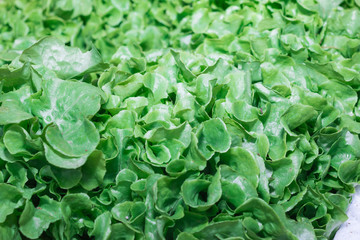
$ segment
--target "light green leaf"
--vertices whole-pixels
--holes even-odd
[[[16,208],[18,208],[23,205],[23,198],[21,192],[15,187],[9,184],[1,183],[0,184],[0,204],[1,202],[0,209],[0,223],[3,223],[6,219],[7,216],[13,213]]]
[[[65,46],[63,42],[53,37],[45,37],[24,51],[19,59],[24,62],[29,62],[35,65],[42,65],[56,73],[59,78],[64,79],[69,79],[78,76],[83,76],[84,74],[104,70],[107,65],[103,63],[100,55],[96,49],[92,49],[90,52],[83,53],[77,48]]]

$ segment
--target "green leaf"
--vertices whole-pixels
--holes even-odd
[[[68,189],[69,189],[77,185],[80,181],[82,177],[82,173],[81,173],[80,169],[68,169],[60,168],[53,166],[52,166],[48,168],[46,167],[42,169],[44,174],[55,179],[61,188]]]
[[[258,220],[263,226],[265,231],[268,235],[273,236],[278,238],[291,239],[295,239],[294,235],[288,231],[279,217],[276,213],[267,203],[262,200],[258,198],[251,198],[235,210],[236,213],[250,212],[254,218]]]
[[[244,239],[242,238],[246,236],[245,235],[241,220],[229,220],[231,221],[216,222],[209,225],[200,231],[193,234],[196,238],[197,239],[209,239],[214,240],[219,238],[231,238]]]
[[[25,86],[15,91],[10,92],[3,94],[0,98],[2,104],[0,107],[0,124],[2,125],[14,123],[19,123],[22,121],[27,120],[34,117],[33,116],[27,107],[27,102],[23,101],[30,97],[31,92],[30,88]],[[13,117],[9,118],[9,116],[10,115]]]
[[[104,64],[98,51],[94,49],[88,52],[83,53],[77,48],[65,46],[62,41],[52,37],[45,37],[24,51],[20,57],[20,60],[24,62],[29,62],[35,65],[42,65],[55,72],[58,77],[62,79],[69,79],[78,76],[83,76],[84,74],[104,70],[108,65]]]
[[[281,122],[289,134],[293,133],[290,131],[297,127],[304,123],[310,119],[317,116],[317,112],[310,106],[298,104],[292,106],[283,114],[281,118]]]
[[[347,161],[342,163],[339,168],[339,179],[345,183],[358,182],[358,180],[360,176],[360,167],[359,165],[360,161],[358,160],[354,161]]]
[[[269,186],[273,188],[274,191],[277,196],[282,196],[284,192],[285,187],[286,187],[293,181],[296,176],[296,170],[292,160],[288,158],[285,158],[280,160],[274,161],[270,163],[269,164],[273,170],[272,177],[269,183]]]
[[[179,141],[183,144],[184,147],[188,147],[190,143],[191,139],[191,128],[189,124],[185,123],[175,127],[171,128],[167,128],[161,127],[148,131],[144,136],[144,138],[148,140],[150,142],[155,143],[162,142],[162,141],[175,139]]]
[[[1,201],[0,210],[0,223],[3,223],[6,219],[6,217],[14,212],[14,210],[22,206],[23,204],[23,197],[20,191],[15,187],[11,185],[3,183],[0,183],[0,203]]]
[[[31,70],[30,65],[29,63],[25,63],[22,67],[14,70],[8,67],[1,67],[0,70],[1,79],[3,84],[3,89],[6,93],[7,91],[5,90],[11,90],[16,89],[30,82],[31,76]]]
[[[27,131],[23,128],[17,125],[11,125],[7,130],[4,136],[4,144],[11,154],[15,156],[31,157],[35,155],[37,151],[39,151],[43,149],[41,139],[36,137],[33,139]]]
[[[7,183],[9,183],[20,188],[24,188],[25,184],[28,182],[27,169],[21,164],[17,162],[13,163],[8,163],[6,164],[6,168],[8,172],[10,175],[9,180],[8,178]]]
[[[117,220],[122,222],[128,227],[132,230],[136,232],[142,232],[143,227],[143,223],[145,216],[146,207],[144,203],[142,202],[131,202],[127,201],[116,205],[112,208],[111,212],[114,218]]]
[[[0,236],[1,238],[8,239],[21,240],[22,238],[18,229],[16,218],[16,217],[12,215],[12,217],[7,219],[7,221],[3,223],[0,224]]]
[[[40,198],[39,205],[35,208],[31,202],[26,202],[24,210],[21,215],[19,220],[20,230],[22,234],[31,239],[38,239],[43,232],[43,231],[47,230],[50,224],[57,221],[61,219],[60,203],[46,196]]]
[[[206,210],[213,205],[220,199],[222,192],[220,180],[220,172],[217,172],[215,176],[213,176],[211,180],[199,179],[191,179],[185,181],[181,188],[182,195],[185,203],[191,207],[199,209],[201,211]]]
[[[310,222],[306,221],[302,222],[298,222],[286,218],[284,210],[278,205],[274,205],[273,208],[276,212],[278,215],[280,219],[289,230],[299,239],[304,238],[314,240],[318,238],[316,238],[314,229]]]
[[[226,128],[226,126],[222,120],[218,119],[210,119],[212,120],[205,121],[201,130],[198,137],[199,139],[198,147],[205,157],[210,158],[213,154],[211,150],[222,153],[227,151],[230,148],[231,140]],[[211,149],[209,152],[209,148]]]
[[[76,234],[81,232],[78,232],[86,226],[88,227],[93,225],[92,219],[92,215],[94,212],[93,204],[90,199],[89,196],[84,193],[75,193],[71,194],[68,194],[62,199],[60,208],[65,223],[64,230],[64,235],[68,238],[70,238]]]
[[[194,1],[65,0],[61,1],[27,0],[0,1],[0,189],[0,239],[148,239],[199,239],[332,239],[346,218],[346,210],[359,177],[360,141],[360,105],[359,101],[360,79],[360,4],[359,0],[231,1],[212,0]]]
[[[67,169],[75,169],[84,165],[87,159],[88,155],[86,155],[79,157],[68,157],[59,153],[56,152],[56,151],[46,144],[44,144],[45,154],[46,160],[51,164],[57,167]]]
[[[135,237],[135,233],[124,224],[122,223],[118,223],[111,225],[111,233],[108,239],[111,240],[133,240]]]
[[[43,123],[47,124],[54,123],[46,128],[45,135],[48,144],[57,151],[66,156],[71,157],[79,157],[90,154],[96,147],[99,142],[99,134],[92,122],[87,119],[96,113],[100,107],[101,92],[93,86],[84,83],[64,81],[57,79],[53,79],[45,82],[42,87],[44,91],[42,96],[38,99],[34,99],[31,104],[32,111],[36,116],[40,117]]]
[[[256,188],[258,184],[260,171],[258,166],[257,163],[252,155],[246,150],[242,148],[238,147],[234,147],[229,150],[229,151],[225,153],[220,155],[221,162],[227,165],[237,172],[243,177],[244,177],[249,180],[250,183]]]
[[[144,77],[144,86],[149,89],[152,93],[152,96],[154,100],[154,103],[158,102],[162,99],[167,98],[168,94],[167,93],[168,83],[167,81],[162,75],[158,74],[154,73],[156,74],[146,74]]]
[[[89,191],[97,187],[102,184],[104,176],[106,172],[106,170],[105,165],[106,165],[103,153],[100,151],[96,150],[90,154],[87,159],[85,164],[81,167],[82,177],[80,181],[80,185],[85,189]]]
[[[154,186],[156,187],[154,192],[155,196],[154,201],[155,199],[155,207],[160,211],[164,213],[173,219],[181,219],[184,215],[184,210],[182,204],[182,199],[180,195],[181,185],[184,179],[181,178],[177,179],[167,177],[163,177],[158,179]]]
[[[94,224],[94,228],[90,234],[90,236],[94,236],[97,239],[103,240],[108,239],[112,239],[111,236],[112,232],[111,221],[111,213],[109,212],[104,212],[104,213],[98,216],[95,220]]]
[[[222,197],[227,201],[234,206],[234,208],[238,207],[248,199],[253,197],[257,197],[257,193],[256,189],[248,179],[237,172],[231,168],[225,165],[220,166],[221,177],[222,193]]]
[[[133,95],[143,87],[143,75],[138,74],[134,74],[125,80],[120,82],[115,86],[113,87],[112,91],[113,91],[115,95],[119,96],[121,99],[122,100]]]
[[[175,60],[180,70],[184,77],[187,81],[192,81],[195,77],[195,76],[185,65],[181,59],[181,53],[177,52],[178,51],[171,50],[171,53]]]
[[[193,12],[191,22],[191,27],[194,33],[205,33],[209,25],[210,21],[209,13],[207,9],[201,8]]]

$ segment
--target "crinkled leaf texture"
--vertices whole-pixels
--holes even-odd
[[[347,218],[345,213],[355,186],[360,180],[360,34],[360,0],[223,1],[219,0],[139,1],[122,0],[0,1],[0,240],[40,239],[153,240],[173,239],[184,240],[234,239],[243,240],[277,239],[298,240],[332,239],[339,227]]]

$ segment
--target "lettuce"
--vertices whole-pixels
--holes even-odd
[[[95,239],[104,240],[127,239],[205,239],[331,239],[347,217],[345,213],[355,186],[360,180],[360,106],[359,102],[360,80],[360,1],[340,0],[284,0],[273,1],[227,0],[128,1],[72,0],[0,1],[0,176],[0,239]]]

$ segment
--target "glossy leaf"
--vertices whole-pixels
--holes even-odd
[[[56,73],[59,78],[63,79],[67,79],[72,78],[76,76],[83,75],[87,73],[103,70],[106,66],[102,61],[101,57],[97,50],[93,48],[90,52],[83,53],[78,49],[65,46],[61,41],[55,38],[51,37],[46,37],[41,40],[23,52],[20,58],[21,61],[25,62],[29,62],[36,65],[43,65],[52,70]]]
[[[128,240],[203,239],[332,239],[346,218],[346,211],[360,176],[360,105],[359,101],[360,79],[360,0],[234,1],[209,0],[195,1],[66,0],[60,1],[27,0],[0,1],[0,239],[124,239]]]

